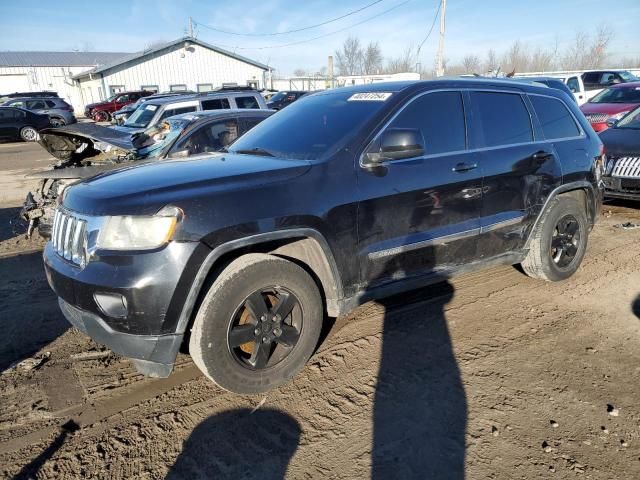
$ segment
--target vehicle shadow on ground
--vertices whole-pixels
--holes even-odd
[[[640,320],[640,295],[638,295],[638,296],[632,304],[631,308],[636,317],[638,317]]]
[[[28,357],[63,334],[70,326],[60,311],[56,296],[49,286],[45,276],[41,251],[33,253],[0,258],[0,318],[2,322],[3,333],[0,339],[0,372]]]
[[[25,235],[27,224],[20,217],[20,213],[21,207],[11,207],[7,208],[0,208],[0,242],[13,238],[21,234]]]
[[[199,424],[184,443],[182,451],[166,476],[168,480],[203,478],[217,479],[228,478],[242,478],[281,479],[285,477],[289,463],[299,444],[301,433],[301,427],[293,417],[283,412],[270,409],[259,409],[254,412],[248,409],[237,409],[213,415]]]

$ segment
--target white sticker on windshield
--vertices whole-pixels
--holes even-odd
[[[158,107],[155,105],[146,105],[145,108],[146,110],[155,111]]]
[[[389,92],[364,92],[362,93],[357,93],[348,98],[347,101],[385,101],[393,94]]]

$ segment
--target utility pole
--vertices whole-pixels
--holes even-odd
[[[191,15],[189,18],[189,37],[193,38],[193,23]]]
[[[440,27],[440,32],[438,50],[436,60],[436,76],[439,77],[444,75],[444,51],[445,29],[446,0],[441,0]]]

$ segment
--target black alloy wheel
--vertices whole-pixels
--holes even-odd
[[[268,287],[254,292],[246,298],[242,304],[237,308],[230,325],[227,337],[227,345],[234,359],[246,368],[253,370],[261,370],[270,368],[278,364],[288,357],[298,343],[302,329],[303,317],[299,299],[291,292],[281,287]]]
[[[557,223],[551,241],[551,245],[550,254],[554,263],[561,269],[565,269],[570,266],[575,259],[579,249],[581,240],[580,224],[576,218],[572,215],[564,215]]]

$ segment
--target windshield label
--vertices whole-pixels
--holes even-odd
[[[364,92],[362,93],[358,93],[354,94],[350,97],[349,97],[347,101],[385,101],[393,94],[389,92]]]
[[[147,110],[154,111],[158,108],[157,107],[156,105],[149,105],[145,106],[146,111]]]

